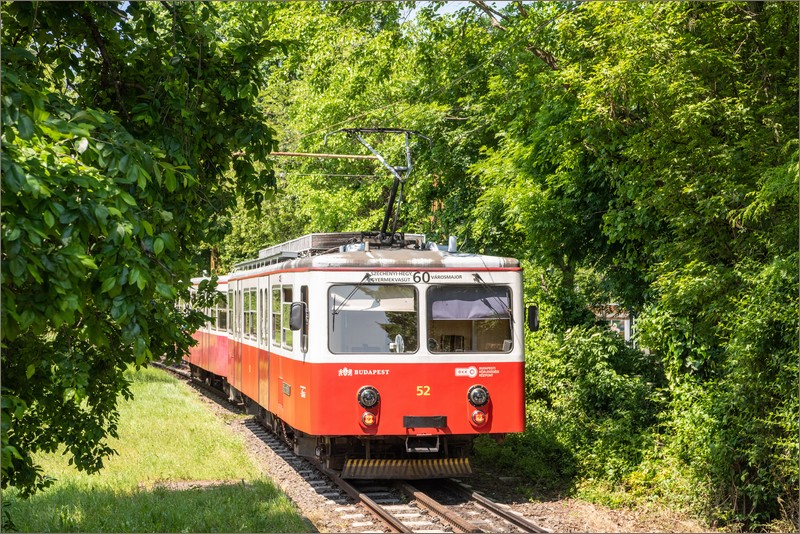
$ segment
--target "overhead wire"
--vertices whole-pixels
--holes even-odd
[[[373,178],[375,179],[384,177],[374,174],[351,174],[329,173],[311,173],[291,171],[284,171],[279,173],[279,175],[284,176],[292,175],[293,176],[327,177],[336,178]]]

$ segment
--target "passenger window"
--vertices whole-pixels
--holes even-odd
[[[220,330],[227,330],[227,301],[225,293],[220,293],[217,300],[217,328]]]
[[[279,346],[281,342],[281,291],[279,287],[273,287],[272,292],[272,343]]]
[[[269,319],[268,306],[269,298],[268,300],[269,292],[265,288],[261,292],[261,297],[260,301],[261,305],[261,345],[267,345],[269,335]]]
[[[289,325],[291,304],[293,291],[291,286],[284,286],[280,287],[273,287],[272,294],[272,325],[273,345],[282,346],[287,349],[291,349],[293,345],[293,333]]]
[[[234,310],[234,291],[228,291],[227,306],[227,328],[228,332],[233,333],[233,326],[234,322],[233,318]]]
[[[282,331],[282,340],[284,348],[291,349],[293,345],[293,332],[290,327],[290,313],[293,294],[292,286],[284,286],[282,289],[282,319],[281,323]]]

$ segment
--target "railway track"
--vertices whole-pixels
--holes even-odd
[[[506,506],[495,502],[472,490],[468,485],[453,479],[442,479],[423,481],[360,481],[354,483],[341,479],[337,474],[311,459],[297,456],[279,437],[267,430],[253,418],[243,422],[245,428],[258,440],[284,461],[308,484],[309,490],[323,498],[327,506],[323,513],[337,516],[330,523],[336,524],[339,531],[354,532],[471,532],[549,532]],[[159,364],[154,364],[188,381],[228,409],[236,408],[223,393],[207,384],[192,379],[188,370]]]

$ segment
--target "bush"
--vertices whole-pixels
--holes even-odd
[[[526,431],[520,436],[512,436],[499,447],[478,446],[478,457],[490,458],[501,467],[511,468],[545,488],[565,488],[573,486],[573,479],[600,479],[615,483],[636,468],[642,458],[642,451],[648,448],[659,404],[653,401],[656,388],[663,380],[659,366],[647,355],[630,347],[625,341],[602,326],[572,328],[563,335],[543,332],[531,336],[527,358],[526,385],[528,401]]]

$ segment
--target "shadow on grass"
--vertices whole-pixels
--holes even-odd
[[[14,499],[11,506],[11,517],[20,532],[304,532],[315,531],[311,523],[300,516],[292,504],[271,484],[261,480],[246,484],[211,485],[186,489],[170,489],[162,487],[136,490],[129,494],[106,489],[84,488],[71,485],[63,485],[41,493],[26,501]]]

